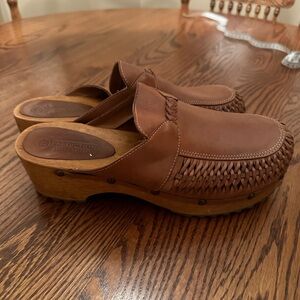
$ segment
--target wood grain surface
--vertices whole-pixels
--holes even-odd
[[[225,39],[212,22],[199,19],[183,19],[176,10],[137,10],[133,9],[73,13],[28,19],[0,26],[0,246],[0,299],[213,299],[300,299],[300,122],[300,70],[288,70],[280,64],[284,53],[255,49],[244,43]],[[103,195],[84,204],[56,202],[38,196],[14,151],[14,142],[18,132],[12,116],[13,107],[23,100],[33,97],[62,93],[88,81],[106,83],[113,63],[119,59],[149,66],[156,72],[177,84],[192,85],[211,83],[227,84],[238,89],[245,99],[248,112],[262,114],[277,118],[286,123],[294,134],[296,143],[294,157],[282,185],[268,201],[242,213],[212,218],[187,218],[147,204],[140,200],[118,195]],[[297,27],[233,17],[229,20],[231,28],[250,32],[258,38],[282,42],[291,48],[300,50],[300,32]]]

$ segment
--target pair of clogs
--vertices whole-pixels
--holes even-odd
[[[82,201],[95,194],[113,192],[132,195],[179,213],[190,215],[213,215],[227,213],[250,207],[266,198],[280,183],[287,169],[293,153],[293,137],[283,124],[273,119],[263,116],[245,113],[245,106],[241,96],[233,89],[220,85],[205,85],[197,87],[183,87],[175,85],[157,76],[152,71],[119,61],[113,68],[108,91],[101,86],[93,85],[82,86],[65,96],[42,97],[25,101],[15,108],[14,115],[19,128],[22,132],[16,142],[16,150],[26,170],[39,193],[46,196],[60,199]]]

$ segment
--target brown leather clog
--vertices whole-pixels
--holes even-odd
[[[132,195],[179,213],[191,215],[214,215],[238,211],[261,201],[271,194],[281,181],[288,167],[293,151],[293,138],[284,125],[270,118],[249,114],[225,113],[192,106],[181,101],[174,97],[138,82],[133,102],[127,101],[134,117],[135,132],[120,130],[101,128],[79,123],[58,122],[39,124],[26,129],[16,140],[16,150],[38,192],[45,196],[70,200],[85,200],[91,195],[108,192],[114,192]],[[114,111],[118,114],[118,107],[111,106],[109,118],[113,118]]]
[[[202,85],[195,87],[186,86],[188,87],[176,85],[156,75],[151,69],[147,69],[131,64],[120,61],[114,65],[109,85],[111,93],[114,93],[125,88],[134,88],[137,82],[141,82],[167,93],[173,95],[182,101],[187,103],[193,105],[216,110],[228,112],[238,112],[240,113],[245,112],[245,105],[241,97],[237,91],[224,85]]]
[[[110,80],[110,92],[100,86],[94,85],[86,85],[81,87],[66,95],[50,96],[36,98],[25,101],[20,104],[15,108],[14,113],[15,119],[20,130],[21,131],[28,127],[38,123],[62,121],[72,121],[76,120],[80,122],[84,120],[81,116],[96,107],[100,107],[104,103],[100,100],[108,99],[110,95],[126,90],[135,90],[136,83],[140,81],[163,91],[174,95],[183,101],[196,106],[200,106],[211,109],[232,112],[244,112],[245,108],[244,103],[236,91],[225,86],[221,85],[202,85],[198,87],[183,87],[177,86],[157,76],[151,71],[123,62],[118,62],[114,66]]]

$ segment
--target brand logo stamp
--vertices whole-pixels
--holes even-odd
[[[44,149],[50,149],[57,152],[78,153],[89,153],[93,152],[98,148],[95,144],[78,141],[70,140],[62,140],[56,139],[54,140],[50,138],[45,138],[39,141],[39,147],[40,147]]]

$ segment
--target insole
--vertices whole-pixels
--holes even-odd
[[[115,150],[114,146],[102,139],[89,134],[68,129],[47,127],[45,128],[39,128],[29,133],[23,144],[24,150],[34,156],[42,158],[68,160],[84,160],[105,158],[115,154]]]
[[[33,100],[25,103],[21,106],[20,111],[23,115],[32,117],[41,118],[55,118],[74,117],[78,117],[90,110],[93,106],[81,103],[68,101],[62,101],[46,99],[40,99],[38,100]]]
[[[20,105],[19,112],[22,115],[26,117],[35,118],[68,118],[72,117],[75,118],[80,116],[99,104],[100,102],[98,98],[82,96],[71,96],[59,95],[57,96],[51,96],[41,97],[25,101],[25,102]]]
[[[22,147],[26,153],[38,159],[44,159],[52,161],[51,166],[57,160],[57,167],[64,168],[69,168],[71,163],[72,168],[81,169],[88,169],[94,164],[93,168],[99,168],[108,165],[120,157],[141,142],[142,136],[136,132],[130,132],[118,130],[97,128],[82,124],[66,123],[60,126],[58,125],[51,126],[43,124],[38,128],[34,128],[26,134],[22,142]]]
[[[36,123],[56,121],[73,121],[77,118],[79,123],[87,123],[94,126],[106,128],[114,128],[114,129],[122,127],[132,119],[132,108],[131,104],[132,100],[131,95],[127,95],[119,99],[115,99],[115,103],[111,100],[107,101],[100,101],[96,98],[80,96],[63,96],[48,96],[29,100],[21,104],[18,110],[15,111],[15,116],[17,120],[28,119]],[[93,108],[97,110],[97,112],[91,121],[87,122],[87,120],[80,120],[79,118],[86,115],[86,113],[90,113]],[[131,127],[129,130],[132,131]]]

